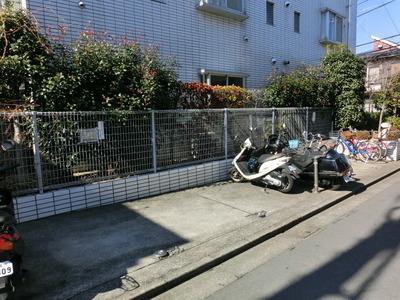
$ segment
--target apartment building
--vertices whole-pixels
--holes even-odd
[[[266,77],[273,73],[292,69],[299,64],[318,65],[326,50],[326,45],[344,43],[351,50],[355,50],[356,26],[356,0],[212,0],[122,0],[118,1],[104,0],[23,0],[21,5],[32,13],[43,28],[57,29],[60,25],[66,27],[69,40],[76,38],[79,32],[88,28],[101,32],[106,31],[111,34],[122,35],[129,33],[141,38],[143,44],[159,44],[161,54],[165,56],[175,56],[181,65],[179,77],[183,82],[200,81],[215,85],[235,84],[250,89],[262,88]]]

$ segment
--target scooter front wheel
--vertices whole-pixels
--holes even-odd
[[[294,180],[292,176],[286,172],[285,172],[281,170],[281,174],[279,176],[281,179],[282,185],[278,187],[278,190],[283,193],[289,193],[292,189],[294,185]]]
[[[233,167],[229,170],[228,175],[233,182],[242,182],[246,180],[244,178],[237,169],[236,167]]]

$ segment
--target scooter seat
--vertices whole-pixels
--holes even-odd
[[[258,159],[258,163],[261,164],[281,157],[285,155],[282,153],[278,153],[276,154],[262,154]]]
[[[313,163],[314,159],[318,159],[326,156],[325,155],[323,152],[310,152],[307,154],[302,154],[304,155],[297,154],[293,155],[292,158],[292,162],[304,168]]]

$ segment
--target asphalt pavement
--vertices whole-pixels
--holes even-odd
[[[367,163],[352,161],[356,180],[348,183],[338,190],[322,190],[318,193],[313,192],[313,181],[296,181],[294,190],[288,195],[248,183],[219,182],[208,186],[171,193],[149,198],[79,211],[19,224],[19,228],[27,247],[24,264],[30,275],[27,284],[18,295],[18,299],[148,299],[214,266],[287,229],[356,193],[362,192],[371,185],[400,170],[400,161]]]

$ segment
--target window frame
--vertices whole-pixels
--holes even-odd
[[[214,14],[219,15],[237,20],[242,21],[248,18],[245,10],[246,4],[246,0],[196,0],[196,10],[203,11]]]
[[[274,13],[275,3],[271,1],[266,1],[266,24],[269,25],[274,26]]]
[[[247,78],[248,76],[249,78],[249,74],[245,73],[235,72],[228,72],[215,70],[201,69],[200,70],[200,82],[205,83],[209,85],[212,85],[212,78],[213,76],[224,77],[225,79],[225,84],[222,86],[228,86],[230,82],[230,78],[241,79],[243,84],[239,87],[246,88]]]
[[[300,33],[300,30],[301,26],[300,28],[301,13],[296,11],[294,13],[294,32],[299,33]]]
[[[320,42],[326,44],[339,44],[343,43],[344,37],[343,38],[344,29],[343,24],[346,17],[328,8],[321,11],[321,38]],[[334,21],[330,20],[334,19]]]

